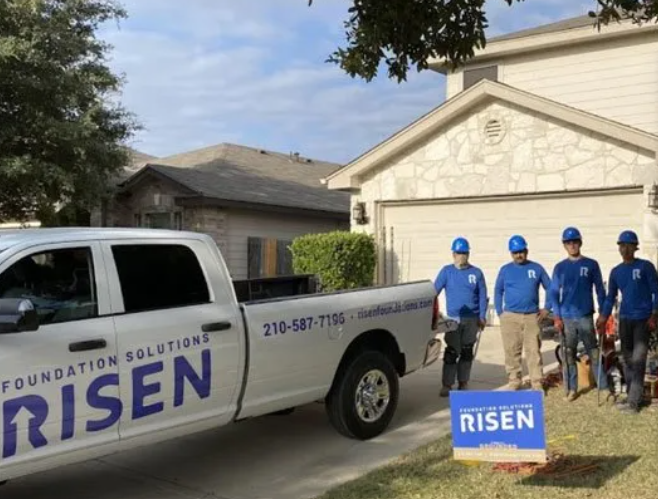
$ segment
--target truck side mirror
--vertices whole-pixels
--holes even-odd
[[[36,309],[30,300],[20,299],[0,299],[0,334],[8,334],[35,331],[39,328],[39,321]]]

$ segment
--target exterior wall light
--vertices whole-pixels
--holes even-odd
[[[353,206],[352,212],[353,220],[359,225],[363,225],[368,223],[368,219],[366,215],[366,208],[364,202],[358,202]]]

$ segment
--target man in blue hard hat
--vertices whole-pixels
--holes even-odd
[[[636,258],[635,254],[639,248],[639,241],[636,233],[627,229],[621,233],[618,239],[618,245],[622,263],[613,268],[610,274],[607,297],[602,312],[597,321],[598,330],[603,330],[620,291],[623,296],[619,310],[619,334],[624,364],[624,371],[627,387],[627,399],[617,406],[624,412],[636,413],[640,411],[643,402],[644,382],[650,334],[658,324],[658,276],[655,266],[648,260]]]
[[[591,361],[590,365],[598,378],[599,348],[593,316],[595,311],[593,293],[596,293],[599,314],[603,310],[605,299],[605,289],[599,264],[596,260],[581,255],[582,235],[576,227],[567,227],[562,233],[562,241],[568,257],[557,264],[554,269],[551,286],[551,302],[553,306],[555,326],[559,333],[564,335],[566,349],[565,356],[569,374],[567,382],[568,389],[567,400],[574,401],[578,395],[577,347],[581,340]],[[598,389],[608,389],[607,378],[603,373],[597,381]]]
[[[522,384],[522,353],[525,351],[532,389],[543,391],[543,362],[541,351],[540,322],[547,317],[550,309],[550,278],[541,264],[528,260],[528,246],[526,241],[521,235],[514,235],[509,239],[508,247],[513,261],[501,267],[495,285],[495,307],[501,323],[501,332],[505,354],[506,371],[508,376],[507,390],[518,390]],[[541,285],[546,292],[545,306],[539,309],[539,289]]]
[[[485,278],[482,271],[469,263],[470,249],[469,241],[462,237],[457,237],[452,244],[453,264],[444,266],[440,271],[435,281],[435,287],[438,297],[445,288],[446,294],[447,316],[459,323],[457,330],[445,334],[446,349],[444,355],[441,396],[447,398],[457,378],[459,391],[467,389],[472,366],[475,345],[477,338],[478,331],[484,329],[486,322],[487,294]]]

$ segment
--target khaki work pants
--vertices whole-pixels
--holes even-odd
[[[531,383],[541,383],[543,379],[543,361],[541,353],[541,345],[540,328],[536,314],[522,314],[506,312],[500,317],[501,331],[505,355],[506,372],[510,383],[520,383],[522,379],[522,353],[525,352]]]

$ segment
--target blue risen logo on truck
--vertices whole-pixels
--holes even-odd
[[[3,401],[3,440],[2,455],[3,459],[16,456],[19,436],[24,429],[19,427],[16,420],[22,410],[30,413],[27,431],[27,440],[34,449],[46,446],[49,442],[42,430],[51,414],[48,400],[40,395],[30,394]],[[173,358],[173,384],[174,390],[173,407],[183,406],[185,399],[185,385],[187,380],[199,398],[204,399],[210,396],[211,386],[211,349],[205,348],[194,354],[201,357],[201,373],[197,372],[188,359],[189,355],[180,354]],[[91,381],[84,396],[87,407],[107,411],[106,418],[86,421],[85,430],[89,433],[102,431],[118,423],[125,408],[120,398],[100,393],[105,387],[119,386],[119,375],[115,373],[101,374]],[[163,401],[145,404],[146,397],[161,392],[161,382],[146,379],[164,370],[164,363],[161,359],[134,367],[129,374],[132,386],[132,421],[162,412],[166,408]],[[34,386],[77,376],[83,374],[117,366],[116,355],[70,366],[14,379],[1,381],[0,388],[4,395],[11,387],[20,392],[27,386]],[[139,360],[160,356],[180,350],[209,343],[210,339],[207,333],[202,335],[126,352],[125,361],[129,364]],[[60,440],[65,441],[75,438],[76,406],[82,402],[76,399],[76,384],[70,383],[58,388],[62,406]]]

